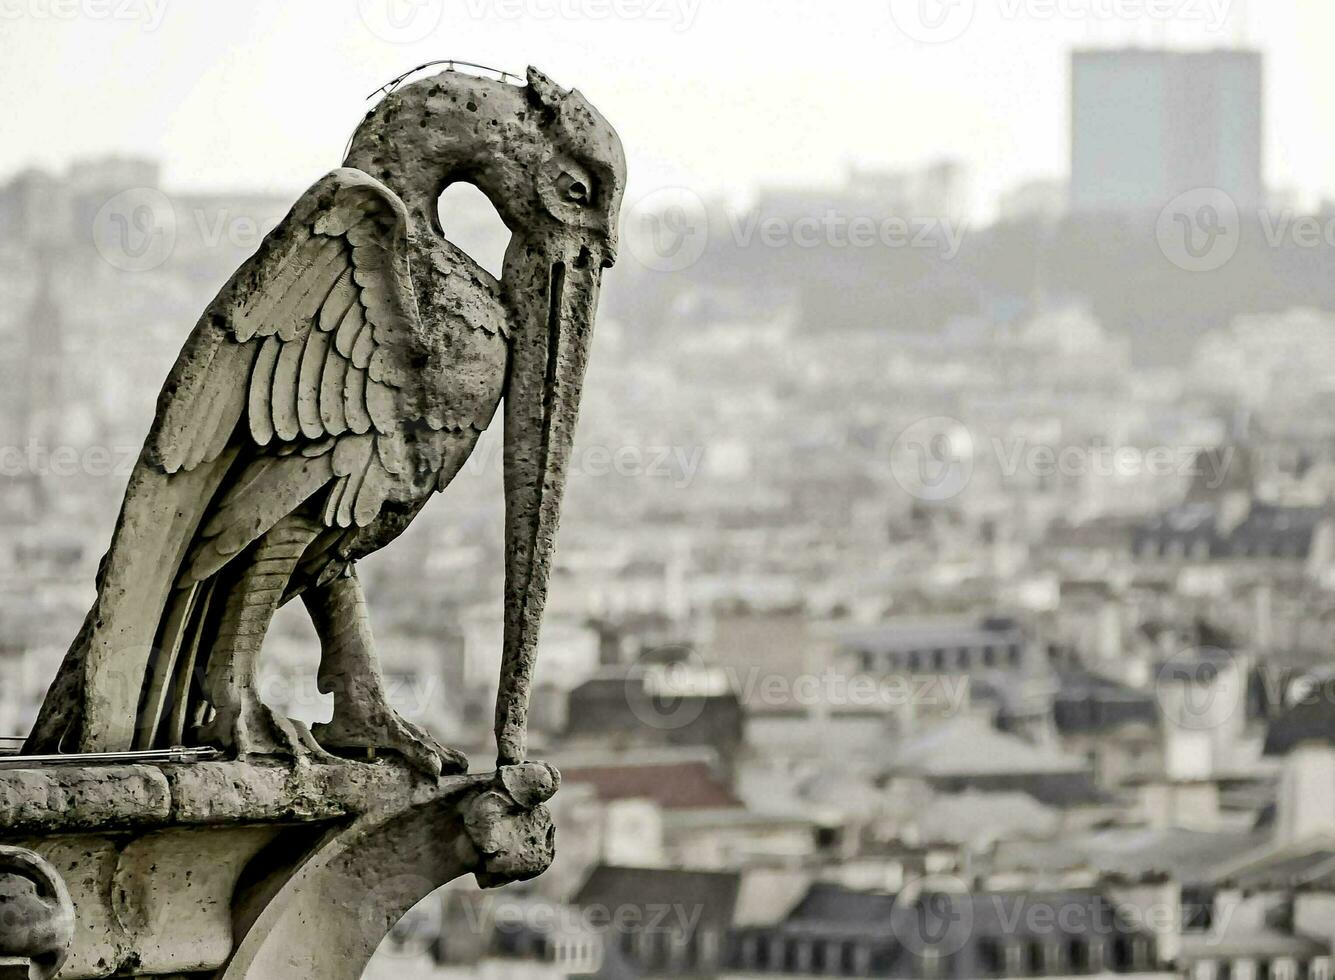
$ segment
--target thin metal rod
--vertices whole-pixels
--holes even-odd
[[[413,74],[426,68],[442,65],[446,65],[448,70],[453,71],[457,66],[461,66],[491,73],[498,75],[501,81],[506,82],[512,78],[518,82],[523,76],[491,67],[457,59],[437,59],[417,66],[407,71],[379,88],[368,96],[368,100],[382,93],[391,93],[406,79]]]
[[[36,755],[0,755],[0,769],[28,768],[53,765],[94,765],[141,762],[190,763],[218,759],[222,754],[219,750],[209,747],[190,748],[178,747],[170,749],[74,754]]]

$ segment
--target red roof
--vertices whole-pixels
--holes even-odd
[[[561,770],[563,783],[578,783],[592,786],[598,798],[605,801],[638,798],[650,799],[666,809],[709,808],[739,808],[743,804],[705,762],[580,767]]]

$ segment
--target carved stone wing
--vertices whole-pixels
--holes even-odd
[[[403,424],[420,416],[412,364],[419,347],[418,315],[408,267],[408,216],[398,196],[362,171],[340,168],[310,189],[247,267],[243,268],[191,338],[162,396],[147,450],[148,459],[168,474],[187,472],[237,446],[255,456],[212,506],[181,584],[202,580],[283,517],[328,485],[322,512],[327,526],[362,526],[373,520],[408,461]]]

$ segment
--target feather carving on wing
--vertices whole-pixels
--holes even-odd
[[[362,527],[375,519],[399,475],[411,466],[407,423],[422,418],[418,384],[411,365],[421,362],[418,315],[408,267],[408,218],[401,201],[382,184],[360,171],[341,169],[322,179],[297,203],[284,226],[237,276],[233,297],[191,339],[159,403],[158,420],[148,440],[148,459],[170,475],[212,462],[231,446],[249,447],[241,473],[212,506],[179,585],[202,581],[288,513],[328,487],[320,512],[328,527]]]

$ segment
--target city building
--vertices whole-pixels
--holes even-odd
[[[1074,51],[1071,64],[1071,208],[1075,213],[1142,212],[1156,214],[1180,194],[1199,188],[1216,188],[1225,192],[1241,211],[1254,211],[1266,202],[1263,175],[1263,59],[1259,52],[1242,50],[1186,51],[1120,49]]]

